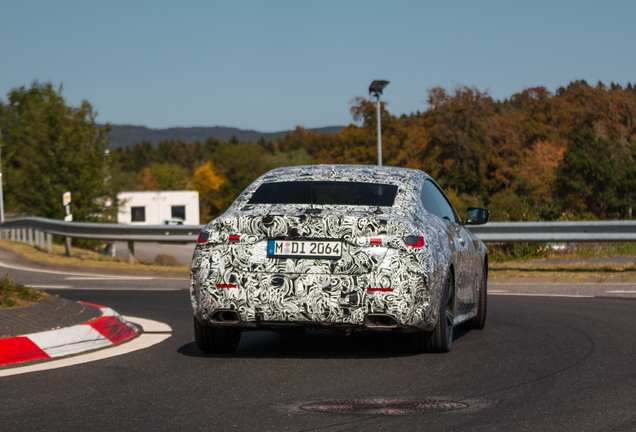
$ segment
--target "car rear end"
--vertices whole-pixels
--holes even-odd
[[[413,200],[414,190],[420,175],[418,171],[392,168],[330,167],[300,167],[276,170],[262,177],[246,190],[225,214],[209,224],[202,232],[194,254],[191,273],[191,295],[195,316],[200,323],[223,327],[249,328],[314,327],[330,327],[357,330],[428,330],[435,320],[430,305],[432,301],[429,288],[432,260],[426,238],[426,227],[418,222],[419,215]]]

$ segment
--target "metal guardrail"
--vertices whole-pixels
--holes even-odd
[[[488,242],[606,242],[615,241],[636,241],[636,221],[578,221],[576,222],[491,222],[485,225],[467,226],[470,231],[483,241]],[[0,229],[29,228],[51,234],[74,238],[97,239],[107,241],[162,242],[195,242],[204,225],[139,225],[67,222],[51,219],[35,217],[6,220]]]
[[[27,217],[16,219],[6,220],[4,224],[0,225],[0,237],[37,246],[52,253],[52,235],[57,235],[65,237],[66,255],[71,256],[71,238],[92,239],[101,240],[106,242],[121,241],[127,242],[128,256],[130,264],[135,263],[134,242],[156,242],[173,243],[196,242],[199,234],[204,225],[136,225],[72,222],[36,217]],[[114,248],[109,249],[114,255]]]
[[[73,222],[66,222],[59,220],[36,217],[26,217],[17,219],[6,220],[4,224],[0,226],[1,229],[21,228],[32,229],[51,234],[74,238],[95,239],[106,241],[163,242],[196,242],[199,234],[204,225],[138,225],[116,224]]]
[[[467,226],[469,230],[484,242],[526,242],[530,243],[545,242],[556,242],[560,243],[573,242],[627,242],[636,241],[636,221],[577,221],[575,222],[493,222],[479,226]]]
[[[96,239],[108,242],[117,241],[128,242],[129,261],[134,263],[134,242],[196,242],[203,225],[133,225],[71,222],[35,217],[6,220],[0,227],[0,237],[37,245],[52,251],[51,240],[52,234],[70,238]],[[467,226],[469,230],[484,242],[508,243],[513,242],[556,242],[560,243],[571,242],[627,242],[636,241],[636,221],[580,221],[576,222],[494,222],[479,226]],[[70,241],[67,241],[67,254],[70,254]],[[44,237],[46,232],[46,246]]]

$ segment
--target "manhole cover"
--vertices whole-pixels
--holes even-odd
[[[307,404],[300,407],[301,409],[309,411],[339,414],[374,414],[397,415],[431,412],[440,412],[458,410],[464,409],[470,407],[466,403],[442,400],[430,399],[393,399],[375,398],[373,399],[358,399],[336,400]]]

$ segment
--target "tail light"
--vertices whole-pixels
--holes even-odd
[[[230,243],[236,243],[240,241],[240,236],[234,235],[230,235],[228,239]]]
[[[424,246],[424,237],[422,236],[416,236],[412,235],[406,237],[405,240],[406,245],[417,248],[420,248]]]
[[[200,244],[206,244],[209,238],[209,233],[206,231],[201,231],[200,235],[199,235],[197,243]]]
[[[373,245],[382,245],[382,239],[380,238],[373,238],[371,239],[370,240],[370,244]]]

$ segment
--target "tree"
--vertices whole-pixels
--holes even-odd
[[[139,189],[143,190],[152,191],[185,190],[191,189],[192,185],[187,171],[178,165],[173,163],[158,163],[154,162],[148,167],[143,168],[137,175],[137,181]]]
[[[569,210],[579,214],[588,212],[598,217],[604,217],[618,205],[615,194],[615,168],[609,141],[595,137],[593,131],[586,129],[571,136],[568,146],[563,156],[563,162],[556,174],[558,193]]]
[[[108,143],[107,133],[109,126],[98,129],[94,126],[96,113],[87,101],[83,101],[79,107],[68,106],[62,96],[62,85],[56,92],[50,82],[40,83],[36,81],[28,89],[24,87],[12,89],[8,94],[8,104],[0,103],[0,127],[5,147],[3,154],[3,177],[6,186],[4,190],[8,212],[12,212],[59,219],[63,218],[62,194],[66,191],[72,192],[72,209],[74,220],[96,220],[105,215],[104,198],[110,192],[105,181],[106,163],[104,151]]]
[[[212,157],[212,162],[214,166],[218,168],[223,176],[226,180],[220,190],[221,208],[223,211],[237,198],[239,194],[257,178],[266,172],[274,168],[266,151],[260,146],[247,142],[238,142],[235,136],[228,143],[224,143],[218,146]]]
[[[222,202],[218,193],[221,186],[225,183],[225,179],[222,175],[218,174],[218,170],[213,166],[211,162],[208,162],[196,170],[194,176],[194,186],[199,193],[201,219],[206,220],[211,216],[216,214],[221,210]]]

